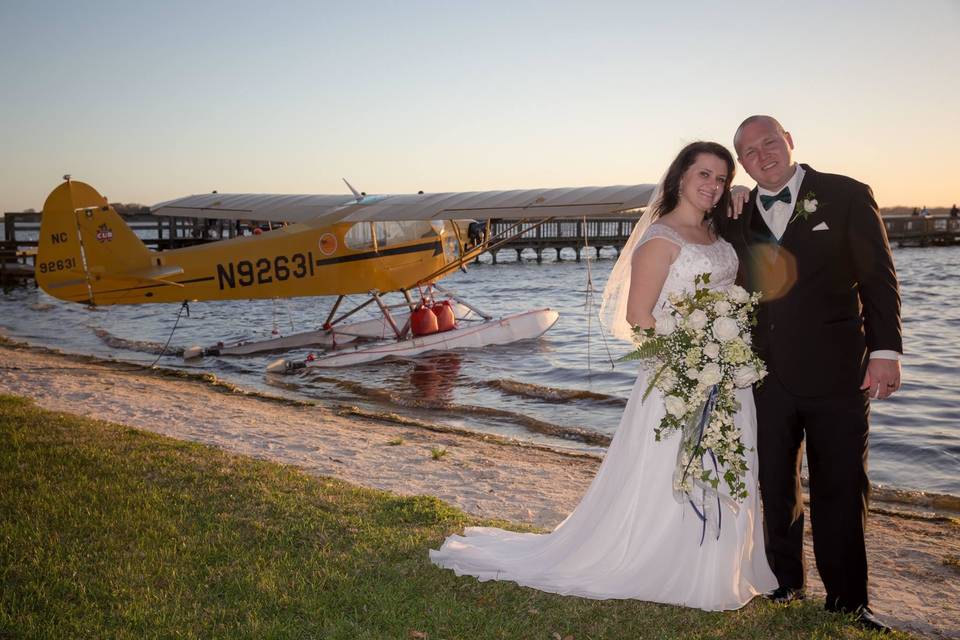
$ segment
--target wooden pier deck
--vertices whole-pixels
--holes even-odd
[[[9,243],[5,241],[0,241],[0,286],[27,284],[34,281],[34,265],[36,252],[36,248],[18,248],[15,243]]]
[[[885,216],[884,222],[890,243],[899,246],[931,246],[954,245],[960,243],[960,217],[942,216],[931,217],[909,216]]]
[[[618,253],[624,246],[638,219],[637,217],[625,218],[578,220],[560,220],[537,225],[525,225],[529,227],[519,237],[504,244],[496,251],[491,253],[493,263],[497,264],[497,255],[504,251],[515,251],[518,261],[524,251],[531,250],[535,253],[537,262],[542,262],[544,252],[555,251],[557,261],[562,259],[561,250],[572,249],[575,253],[575,261],[580,261],[584,251],[592,251],[597,257],[602,248],[612,248]],[[493,221],[491,225],[491,234],[493,238],[516,223],[513,221]]]
[[[131,215],[122,215],[124,220],[144,243],[152,249],[163,250],[234,237],[238,234],[238,228],[234,221],[224,220],[209,220],[202,218],[159,217],[145,212]],[[39,234],[41,213],[6,212],[3,218],[3,242],[16,243],[20,246],[36,247]]]
[[[544,254],[553,251],[559,261],[565,248],[573,251],[575,261],[580,261],[586,251],[598,257],[601,249],[621,251],[638,219],[637,217],[581,220],[559,220],[538,225],[530,224],[519,237],[506,243],[490,254],[495,265],[498,254],[505,251],[513,251],[519,260],[524,252],[533,252],[538,262],[542,261]],[[123,217],[138,236],[152,249],[163,250],[236,237],[241,229],[233,221],[186,218],[158,217],[145,212]],[[0,244],[0,283],[7,285],[32,281],[40,222],[40,213],[5,213],[3,221],[4,234]],[[936,246],[960,244],[960,217],[885,216],[884,221],[890,243],[896,246]],[[492,221],[490,233],[495,235],[516,223],[510,221]]]
[[[557,260],[561,260],[561,250],[567,248],[575,250],[576,261],[580,261],[583,251],[590,250],[597,256],[602,248],[612,248],[618,253],[624,246],[638,218],[617,219],[571,220],[551,222],[525,232],[520,237],[505,244],[499,251],[515,251],[518,261],[524,251],[534,251],[538,263],[542,261],[543,254],[548,251],[555,251]],[[960,217],[939,216],[935,217],[901,216],[888,216],[883,219],[890,244],[897,246],[936,246],[960,244]],[[491,223],[491,233],[495,234],[509,226],[510,222],[502,221]],[[494,265],[498,259],[495,252],[492,256]]]

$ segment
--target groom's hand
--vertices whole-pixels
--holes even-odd
[[[749,188],[742,185],[736,185],[731,188],[731,202],[727,214],[731,219],[737,219],[742,212],[751,191]]]
[[[885,399],[899,389],[901,381],[901,369],[899,360],[879,358],[871,358],[868,363],[867,371],[860,390],[869,390],[869,398]]]

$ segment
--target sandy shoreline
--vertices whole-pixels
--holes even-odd
[[[549,527],[560,522],[579,501],[600,463],[590,456],[569,455],[543,448],[507,444],[498,438],[434,431],[376,420],[347,411],[270,400],[224,390],[204,381],[165,376],[131,365],[108,363],[0,343],[0,392],[33,398],[40,407],[106,420],[182,439],[206,443],[236,453],[298,466],[314,474],[331,476],[359,485],[392,491],[404,495],[427,494],[436,496],[472,514]],[[960,559],[960,524],[951,521],[889,515],[888,509],[897,507],[880,503],[869,518],[867,543],[870,564],[872,606],[884,620],[898,628],[933,637],[960,637],[960,570],[946,561]],[[810,557],[810,589],[816,597],[823,593]],[[447,453],[436,461],[430,452],[442,447]]]

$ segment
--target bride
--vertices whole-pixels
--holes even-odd
[[[648,385],[647,372],[641,369],[616,433],[595,479],[575,510],[549,534],[518,533],[494,528],[470,527],[461,535],[450,536],[439,550],[430,550],[430,559],[439,566],[484,580],[507,580],[543,591],[599,599],[628,598],[714,610],[737,609],[756,595],[771,591],[778,586],[765,558],[757,482],[756,421],[751,388],[736,390],[741,407],[735,419],[747,448],[746,499],[741,503],[723,499],[715,524],[705,536],[705,524],[689,503],[674,498],[673,477],[680,437],[677,431],[657,442],[653,431],[665,414],[662,392],[655,389],[643,400]],[[719,227],[730,200],[730,182],[736,169],[731,154],[720,144],[697,141],[685,147],[670,166],[658,190],[627,243],[607,283],[601,312],[614,336],[630,338],[630,326],[653,327],[654,315],[672,292],[693,291],[695,276],[709,271],[711,288],[732,285],[739,265],[733,247],[719,237]]]

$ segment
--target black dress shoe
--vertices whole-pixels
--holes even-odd
[[[766,595],[767,599],[779,604],[784,604],[805,599],[805,592],[803,588],[779,587],[772,592]]]
[[[856,624],[864,630],[886,634],[892,632],[892,628],[888,626],[878,619],[868,607],[863,607],[854,613],[854,620]]]

